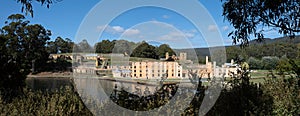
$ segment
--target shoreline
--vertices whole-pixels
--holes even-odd
[[[73,77],[73,73],[71,72],[40,72],[42,73],[32,74],[27,75],[27,78],[69,78]]]

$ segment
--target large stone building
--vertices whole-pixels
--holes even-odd
[[[208,57],[206,55],[205,64],[201,64],[195,63],[187,59],[186,53],[180,53],[179,57],[174,56],[170,56],[166,52],[166,59],[162,60],[140,61],[129,61],[129,57],[125,57],[124,55],[110,55],[112,59],[100,58],[94,55],[88,56],[90,55],[84,55],[85,59],[92,60],[96,58],[96,63],[91,63],[91,65],[87,65],[87,63],[81,64],[81,67],[75,67],[73,72],[82,73],[87,73],[96,74],[89,71],[93,69],[87,68],[88,67],[94,67],[97,73],[102,74],[100,70],[111,70],[112,76],[117,77],[143,78],[144,79],[161,79],[162,77],[169,78],[189,78],[189,72],[197,73],[198,77],[206,78],[217,77],[229,77],[236,73],[237,69],[239,68],[238,65],[234,64],[234,61],[232,59],[231,63],[226,63],[221,66],[217,66],[215,62],[210,62]],[[112,60],[115,62],[108,61]],[[110,62],[110,64],[107,63]]]
[[[136,78],[159,78],[163,77],[170,78],[182,78],[182,66],[177,62],[162,61],[160,62],[149,62],[145,61],[143,62],[131,62],[131,77]]]

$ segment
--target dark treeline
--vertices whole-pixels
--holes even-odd
[[[168,44],[162,44],[159,46],[154,46],[144,41],[136,43],[125,40],[112,40],[114,41],[107,40],[103,40],[100,42],[96,43],[94,48],[96,53],[124,53],[129,55],[132,57],[151,58],[156,59],[160,58],[165,57],[165,53],[168,52],[170,56],[171,55],[175,55],[175,53]]]

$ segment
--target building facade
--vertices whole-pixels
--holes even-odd
[[[131,77],[136,78],[148,78],[146,79],[153,78],[151,79],[155,78],[155,79],[163,77],[170,78],[182,78],[182,66],[177,62],[170,62],[166,61],[160,62],[150,62],[144,61],[142,62],[131,62]]]

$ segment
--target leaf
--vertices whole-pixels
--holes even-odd
[[[228,37],[232,35],[233,33],[233,31],[229,33],[228,36]]]

